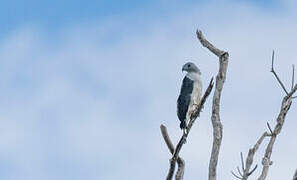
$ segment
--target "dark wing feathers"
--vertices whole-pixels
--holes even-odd
[[[181,122],[180,126],[182,129],[185,128],[185,122],[188,109],[191,99],[191,93],[192,95],[194,81],[193,81],[187,77],[186,76],[183,80],[181,89],[180,94],[177,101],[177,113],[178,117]]]

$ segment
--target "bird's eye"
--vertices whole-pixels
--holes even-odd
[[[188,64],[188,67],[190,67],[190,64]]]

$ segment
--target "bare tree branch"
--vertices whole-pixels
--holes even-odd
[[[284,90],[287,95],[288,95],[288,92],[283,84],[274,70],[274,49],[272,55],[272,60],[271,71],[274,75],[277,80],[281,86],[283,90]]]
[[[176,173],[175,179],[178,180],[183,180],[185,165],[185,163],[183,159],[182,158],[180,162],[178,158],[177,162],[178,164],[178,169]]]
[[[162,135],[167,146],[171,154],[173,154],[175,150],[174,145],[173,147],[172,141],[171,141],[167,131],[167,128],[163,125],[160,126],[160,127]],[[176,174],[176,179],[182,180],[183,178],[184,171],[185,165],[185,164],[184,160],[180,157],[178,155],[177,162],[178,166],[178,170]]]
[[[248,177],[249,176],[257,169],[258,165],[257,165],[251,170],[252,171],[248,173]]]
[[[241,179],[246,180],[247,180],[250,175],[256,170],[257,166],[257,164],[254,169],[250,171],[250,169],[252,165],[255,152],[256,152],[263,141],[265,137],[269,136],[269,135],[266,131],[259,139],[253,147],[254,148],[249,149],[248,155],[246,159],[246,160],[245,164],[246,163],[245,167],[246,167],[243,173],[243,178]]]
[[[175,168],[175,165],[178,159],[179,155],[179,153],[184,143],[185,143],[192,126],[198,116],[199,116],[202,109],[207,98],[211,92],[214,84],[213,83],[213,78],[212,78],[209,83],[208,87],[205,92],[198,105],[195,109],[191,115],[190,121],[189,122],[186,128],[186,133],[183,134],[178,143],[175,149],[174,149],[169,137],[165,126],[163,125],[161,125],[161,131],[164,139],[170,151],[173,149],[173,153],[172,153],[173,155],[170,161],[170,166],[166,180],[171,180],[173,176]],[[177,171],[176,178],[177,180],[181,180],[177,178],[183,178],[183,175],[184,171],[182,167],[180,167],[178,173]]]
[[[237,178],[241,180],[243,178],[237,175],[232,171],[231,170],[232,175]]]
[[[246,159],[245,167],[242,165],[242,173],[238,168],[239,174],[240,175],[236,175],[236,174],[232,172],[232,173],[236,178],[240,177],[243,180],[247,180],[250,175],[256,170],[257,166],[256,164],[255,168],[250,171],[255,153],[264,139],[264,138],[269,136],[270,138],[269,143],[266,148],[264,158],[263,156],[262,163],[263,166],[261,174],[258,179],[259,180],[265,180],[267,176],[270,164],[271,165],[272,165],[272,161],[270,160],[272,152],[273,146],[275,142],[277,136],[280,132],[284,123],[285,118],[287,113],[290,108],[292,102],[293,94],[296,92],[297,88],[297,83],[294,87],[294,67],[293,65],[292,80],[292,85],[291,90],[292,91],[288,92],[287,91],[283,84],[274,70],[274,52],[273,50],[272,57],[272,62],[271,71],[276,78],[279,83],[284,91],[286,92],[286,96],[283,98],[280,112],[277,118],[277,123],[273,131],[269,123],[267,121],[267,126],[270,132],[271,133],[265,132],[263,134],[254,146],[253,148],[249,149],[249,151],[248,155]],[[241,160],[242,164],[243,164],[243,159],[241,153]]]
[[[273,135],[273,132],[269,123],[267,121],[267,125],[271,135],[272,133]]]
[[[252,167],[253,160],[255,153],[258,149],[260,145],[263,141],[265,137],[270,136],[272,136],[266,132],[259,138],[259,139],[253,147],[254,148],[249,149],[249,151],[248,155],[246,159],[245,166],[244,165],[243,157],[242,152],[240,154],[241,156],[242,172],[240,172],[239,168],[237,168],[238,170],[239,175],[236,176],[237,178],[240,177],[240,179],[245,180],[247,180],[250,175],[256,170],[257,166],[257,164],[250,172],[251,165]],[[232,172],[233,176],[235,173]]]
[[[295,85],[291,91],[288,95],[283,98],[286,98],[288,101],[288,99],[292,99],[293,94],[296,92],[297,84],[295,84]]]
[[[237,165],[237,170],[240,176],[242,177],[243,175],[238,166]],[[231,172],[232,172],[232,171],[231,170]]]
[[[165,127],[162,123],[160,127],[163,138],[171,154],[173,154],[175,149],[173,144],[172,143],[172,142],[168,134],[166,126]]]
[[[210,50],[213,53],[217,56],[220,57],[224,54],[227,53],[217,48],[213,45],[207,40],[205,38],[200,30],[198,30],[196,31],[197,37],[203,46]]]
[[[212,52],[217,56],[219,57],[219,71],[216,77],[215,92],[214,91],[212,110],[212,114],[211,118],[213,127],[213,138],[214,136],[211,155],[209,167],[209,180],[216,180],[216,172],[220,148],[223,134],[222,129],[223,129],[222,124],[220,118],[220,104],[221,94],[226,77],[227,68],[228,64],[228,59],[229,55],[228,52],[227,52],[220,50],[213,45],[207,40],[204,37],[201,31],[197,29],[196,33],[199,40],[201,44]]]
[[[288,93],[285,89],[278,77],[276,73],[274,72],[273,67],[274,52],[273,51],[272,60],[272,68],[271,72],[276,76],[278,81],[282,86],[282,87],[286,92],[287,95],[283,98],[281,106],[280,112],[277,118],[277,123],[271,135],[269,143],[266,148],[264,158],[263,156],[262,163],[263,166],[261,174],[258,179],[259,180],[265,180],[267,176],[270,165],[272,165],[272,161],[270,160],[272,152],[273,147],[276,140],[277,135],[280,133],[283,126],[286,115],[291,106],[292,102],[292,97],[295,92],[296,92],[297,88],[297,84],[294,85],[296,86],[292,86],[292,88],[290,92]],[[292,77],[292,84],[294,80],[294,77]],[[293,69],[293,75],[294,73],[294,67]]]
[[[289,94],[288,95],[284,97],[282,103],[280,112],[277,118],[277,123],[274,129],[268,145],[267,146],[265,152],[265,154],[262,160],[262,166],[263,164],[262,172],[258,180],[265,180],[267,176],[270,165],[272,165],[272,161],[270,160],[272,152],[273,146],[275,142],[277,135],[280,133],[284,123],[285,118],[287,113],[290,108],[292,101],[292,95],[296,92],[297,88],[297,86],[296,84]]]
[[[240,155],[241,159],[242,171],[243,173],[245,169],[244,164],[243,155],[241,151]]]

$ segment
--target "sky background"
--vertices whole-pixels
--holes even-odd
[[[218,166],[218,179],[226,180],[234,179],[230,172],[240,165],[240,151],[246,155],[249,149],[266,129],[266,121],[274,126],[284,94],[270,72],[271,55],[273,48],[276,53],[275,67],[280,77],[289,89],[292,64],[297,64],[296,50],[297,34],[297,4],[295,0],[273,1],[264,0],[260,2],[255,0],[187,1],[168,0],[92,1],[43,1],[29,0],[25,1],[2,1],[0,8],[0,123],[0,179],[11,180],[65,180],[164,179],[168,171],[170,155],[158,129],[161,123],[166,125],[175,144],[182,133],[176,114],[176,103],[183,75],[181,68],[186,61],[195,62],[201,70],[204,89],[211,77],[216,75],[218,68],[218,59],[199,43],[195,34],[197,28],[201,29],[208,40],[221,49],[229,52],[230,58],[227,77],[221,101],[221,119],[223,123],[224,133]],[[210,119],[211,107],[210,97],[201,116],[195,124],[180,155],[186,160],[185,179],[208,179],[208,166],[212,141],[212,128]],[[270,168],[268,180],[291,179],[297,166],[296,161],[297,142],[296,138],[297,114],[295,101],[293,102],[282,131],[278,137],[272,155],[273,164]],[[250,179],[256,179],[260,172],[262,158],[267,139],[257,153],[254,161],[259,167]]]

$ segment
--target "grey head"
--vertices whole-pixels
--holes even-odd
[[[201,74],[200,70],[195,64],[191,62],[187,62],[187,63],[183,65],[182,70],[183,71],[190,72],[188,73],[192,72],[196,73]]]

